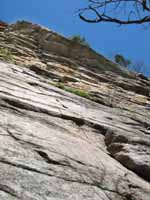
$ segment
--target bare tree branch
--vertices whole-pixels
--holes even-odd
[[[86,22],[91,23],[107,22],[111,22],[119,24],[138,24],[149,23],[150,21],[150,0],[87,0],[87,7],[83,8],[79,10],[79,15],[80,19]],[[93,13],[95,17],[93,19]],[[117,15],[115,14],[118,13]]]

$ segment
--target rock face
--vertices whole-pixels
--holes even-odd
[[[75,44],[71,41],[45,28],[26,22],[19,22],[9,26],[0,32],[0,63],[0,200],[54,200],[131,200],[150,200],[150,194],[150,99],[149,95],[150,89],[150,81],[145,77],[126,70],[108,60],[91,49],[79,44]]]

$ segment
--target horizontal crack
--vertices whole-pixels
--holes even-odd
[[[15,136],[16,135],[12,133],[11,130],[10,131],[8,127],[7,130],[7,131],[10,137],[11,137],[15,140],[19,142],[21,144],[28,144],[37,148],[41,148],[41,146],[35,143],[23,140]]]
[[[16,99],[10,98],[9,99],[4,97],[0,98],[8,104],[15,107],[22,109],[29,110],[35,112],[39,112],[50,115],[54,117],[58,117],[64,119],[64,120],[68,120],[73,121],[78,127],[79,125],[79,127],[84,125],[84,124],[89,126],[90,127],[91,127],[100,131],[100,134],[105,135],[105,134],[107,131],[107,127],[104,126],[97,123],[92,122],[88,120],[82,118],[69,115],[66,115],[60,112],[61,113],[57,112],[54,112],[47,109],[35,106],[34,105],[23,102]]]
[[[15,190],[6,185],[2,184],[0,184],[0,190],[6,193],[7,193],[12,196],[17,198],[17,194]]]
[[[60,162],[57,161],[50,158],[46,152],[39,150],[35,150],[46,162],[51,164],[63,166],[69,166],[67,164]]]
[[[42,174],[49,176],[53,176],[47,173],[42,172],[39,170],[25,165],[17,163],[13,163],[4,159],[0,159],[0,162],[5,164],[10,165],[14,167],[20,168],[21,169],[26,170],[37,173]]]
[[[122,194],[114,190],[101,186],[100,185],[99,183],[94,181],[93,183],[87,182],[83,180],[84,181],[80,180],[75,180],[64,177],[52,175],[44,172],[41,172],[41,171],[34,168],[31,168],[31,167],[16,163],[13,163],[8,161],[4,159],[0,159],[0,162],[4,164],[10,165],[14,167],[20,168],[21,169],[30,171],[36,173],[45,175],[50,177],[54,177],[68,182],[81,184],[89,186],[96,187],[101,190],[105,192],[109,192],[114,193],[122,197],[125,197],[124,194]]]

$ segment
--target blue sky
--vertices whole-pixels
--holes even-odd
[[[150,41],[149,37],[150,35],[150,25],[146,28],[143,26],[123,26],[119,27],[114,24],[90,24],[83,22],[78,18],[77,13],[77,9],[85,5],[86,0],[54,0],[56,1],[48,0],[0,0],[1,6],[0,19],[11,23],[22,19],[34,22],[43,25],[60,33],[67,37],[73,35],[80,35],[86,38],[89,43],[93,49],[104,55],[108,57],[113,57],[115,54],[120,53],[126,57],[132,60],[137,61],[144,61],[147,68],[146,74],[150,77],[150,43],[147,41]]]

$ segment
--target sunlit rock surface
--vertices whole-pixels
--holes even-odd
[[[17,199],[26,200],[64,200],[92,200],[150,200],[150,99],[149,95],[150,89],[150,82],[147,78],[126,70],[108,60],[91,49],[79,44],[76,44],[52,31],[27,22],[21,22],[13,25],[9,25],[0,30],[0,79],[0,200],[7,200]]]

